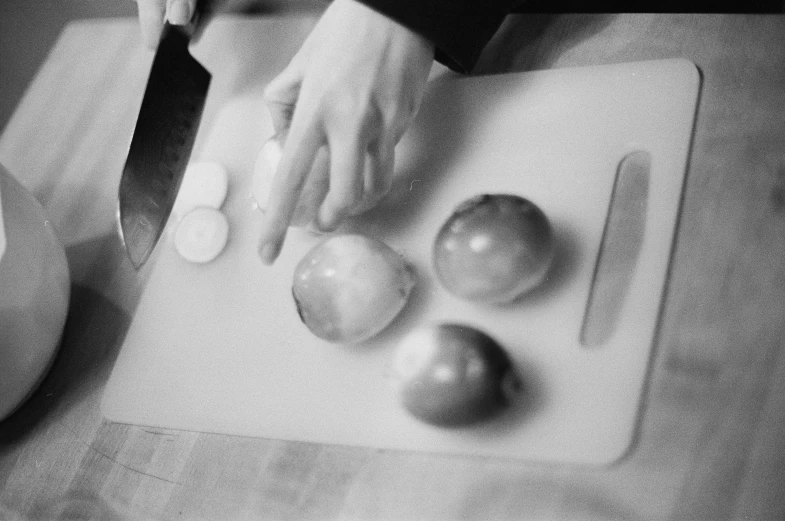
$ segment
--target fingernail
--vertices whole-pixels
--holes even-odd
[[[186,0],[174,0],[170,6],[168,13],[169,22],[175,25],[185,25],[189,23],[191,15],[188,3]]]
[[[278,249],[275,244],[271,243],[265,243],[260,246],[259,251],[259,256],[262,262],[267,265],[272,265],[274,262],[278,254]]]
[[[316,224],[320,230],[327,232],[335,230],[340,223],[343,217],[339,212],[333,211],[326,211],[322,208],[317,215]]]
[[[315,219],[315,226],[318,231],[322,233],[328,233],[334,231],[336,227],[331,221],[320,218]]]

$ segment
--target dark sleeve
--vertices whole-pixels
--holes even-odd
[[[358,0],[363,3],[429,39],[436,47],[436,59],[456,71],[466,73],[471,71],[485,46],[498,29],[505,17],[516,5],[521,4],[520,0]]]

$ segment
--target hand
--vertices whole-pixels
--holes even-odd
[[[145,45],[149,48],[154,50],[159,43],[165,20],[174,25],[185,25],[189,23],[195,11],[196,0],[136,0],[137,4],[140,27]]]
[[[418,111],[434,56],[434,46],[421,36],[355,0],[334,0],[285,70],[269,84],[265,91],[265,97],[277,133],[287,135],[281,160],[273,182],[260,240],[260,258],[270,265],[278,256],[298,200],[319,152],[326,149],[329,168],[329,189],[316,213],[318,227],[325,231],[334,230],[351,212],[371,207],[389,191],[393,169],[395,146]]]

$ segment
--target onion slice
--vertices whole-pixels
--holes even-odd
[[[185,259],[193,263],[207,263],[216,258],[223,251],[228,239],[229,225],[226,216],[219,210],[209,207],[198,207],[184,216],[178,224],[174,238],[174,245],[177,252]]]
[[[228,173],[226,168],[223,164],[213,161],[202,161],[189,164],[184,175],[173,210],[177,216],[181,218],[198,207],[207,207],[218,209],[222,206],[228,191]]]

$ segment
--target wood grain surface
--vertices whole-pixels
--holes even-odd
[[[40,199],[65,244],[73,278],[73,292],[60,355],[41,389],[15,415],[0,424],[0,519],[205,519],[596,519],[659,520],[782,519],[785,514],[785,209],[785,18],[778,15],[575,14],[511,16],[484,54],[477,73],[516,71],[685,56],[700,67],[703,82],[682,210],[641,428],[633,453],[609,469],[532,465],[481,458],[463,458],[151,429],[105,422],[97,409],[100,396],[148,273],[135,273],[125,257],[115,231],[116,189],[153,55],[142,50],[135,20],[125,19],[71,24],[64,32],[0,138],[0,161]],[[320,13],[301,10],[297,13],[217,20],[210,29],[245,42],[258,33],[258,45],[289,45],[292,54]],[[266,82],[276,71],[240,71],[214,87],[218,97]],[[206,49],[205,59],[231,59]]]

